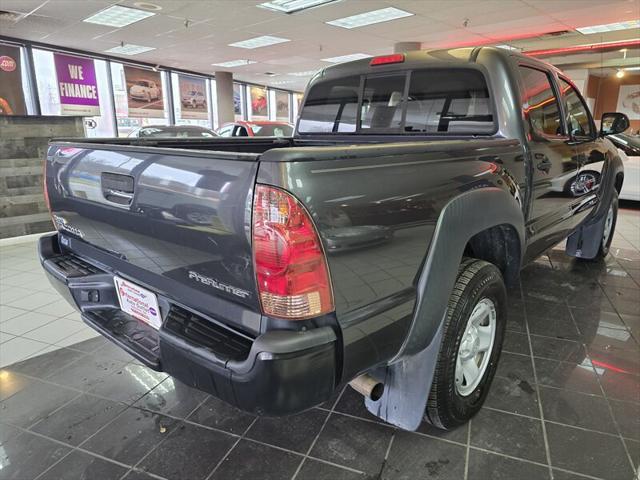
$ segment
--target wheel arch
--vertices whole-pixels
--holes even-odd
[[[508,192],[494,186],[465,192],[448,202],[440,214],[434,235],[416,284],[417,298],[412,321],[402,346],[390,364],[372,370],[372,375],[385,383],[383,398],[375,402],[367,399],[365,403],[369,411],[390,423],[414,431],[421,423],[434,374],[443,333],[449,297],[453,289],[460,264],[466,249],[473,249],[487,261],[499,261],[504,269],[503,274],[507,277],[516,276],[520,269],[525,240],[523,211],[520,203]],[[490,246],[490,242],[497,239],[507,241],[505,246]],[[500,259],[500,254],[510,257]]]

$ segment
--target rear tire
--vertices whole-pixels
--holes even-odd
[[[598,260],[606,257],[610,250],[610,248],[613,238],[617,221],[618,209],[618,196],[617,192],[614,192],[612,200],[604,220],[604,229],[597,255],[592,260]]]
[[[450,297],[445,322],[442,342],[426,410],[426,419],[434,426],[447,430],[465,423],[479,411],[485,399],[496,370],[502,346],[506,321],[506,290],[502,275],[496,266],[484,261],[466,257],[461,264],[453,291]]]

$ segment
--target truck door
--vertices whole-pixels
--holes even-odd
[[[598,137],[596,128],[588,108],[582,97],[575,87],[566,79],[559,77],[559,85],[563,94],[568,130],[578,162],[578,171],[575,178],[567,187],[567,191],[574,199],[574,213],[571,223],[575,226],[591,211],[590,207],[597,201],[597,193],[606,161],[607,150],[603,138]]]
[[[531,191],[527,229],[530,240],[527,256],[535,256],[564,238],[569,233],[566,219],[571,216],[573,199],[566,192],[567,183],[577,176],[578,164],[575,149],[567,134],[558,95],[549,72],[531,66],[519,65],[521,83],[523,111],[529,125],[528,137],[530,184]]]

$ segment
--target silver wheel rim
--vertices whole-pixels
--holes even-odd
[[[614,214],[612,204],[609,208],[605,222],[604,230],[603,235],[602,241],[602,245],[606,247],[612,230]]]
[[[456,361],[455,376],[456,392],[463,397],[470,395],[476,388],[483,377],[488,366],[494,344],[497,320],[497,312],[494,302],[487,298],[483,298],[475,306],[467,323],[458,351]]]

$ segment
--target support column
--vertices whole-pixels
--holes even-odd
[[[394,48],[393,53],[403,53],[422,49],[421,42],[399,42],[394,44]]]
[[[234,118],[233,80],[232,72],[215,72],[216,90],[217,118],[217,122],[218,126],[222,126],[224,123],[233,122]]]

